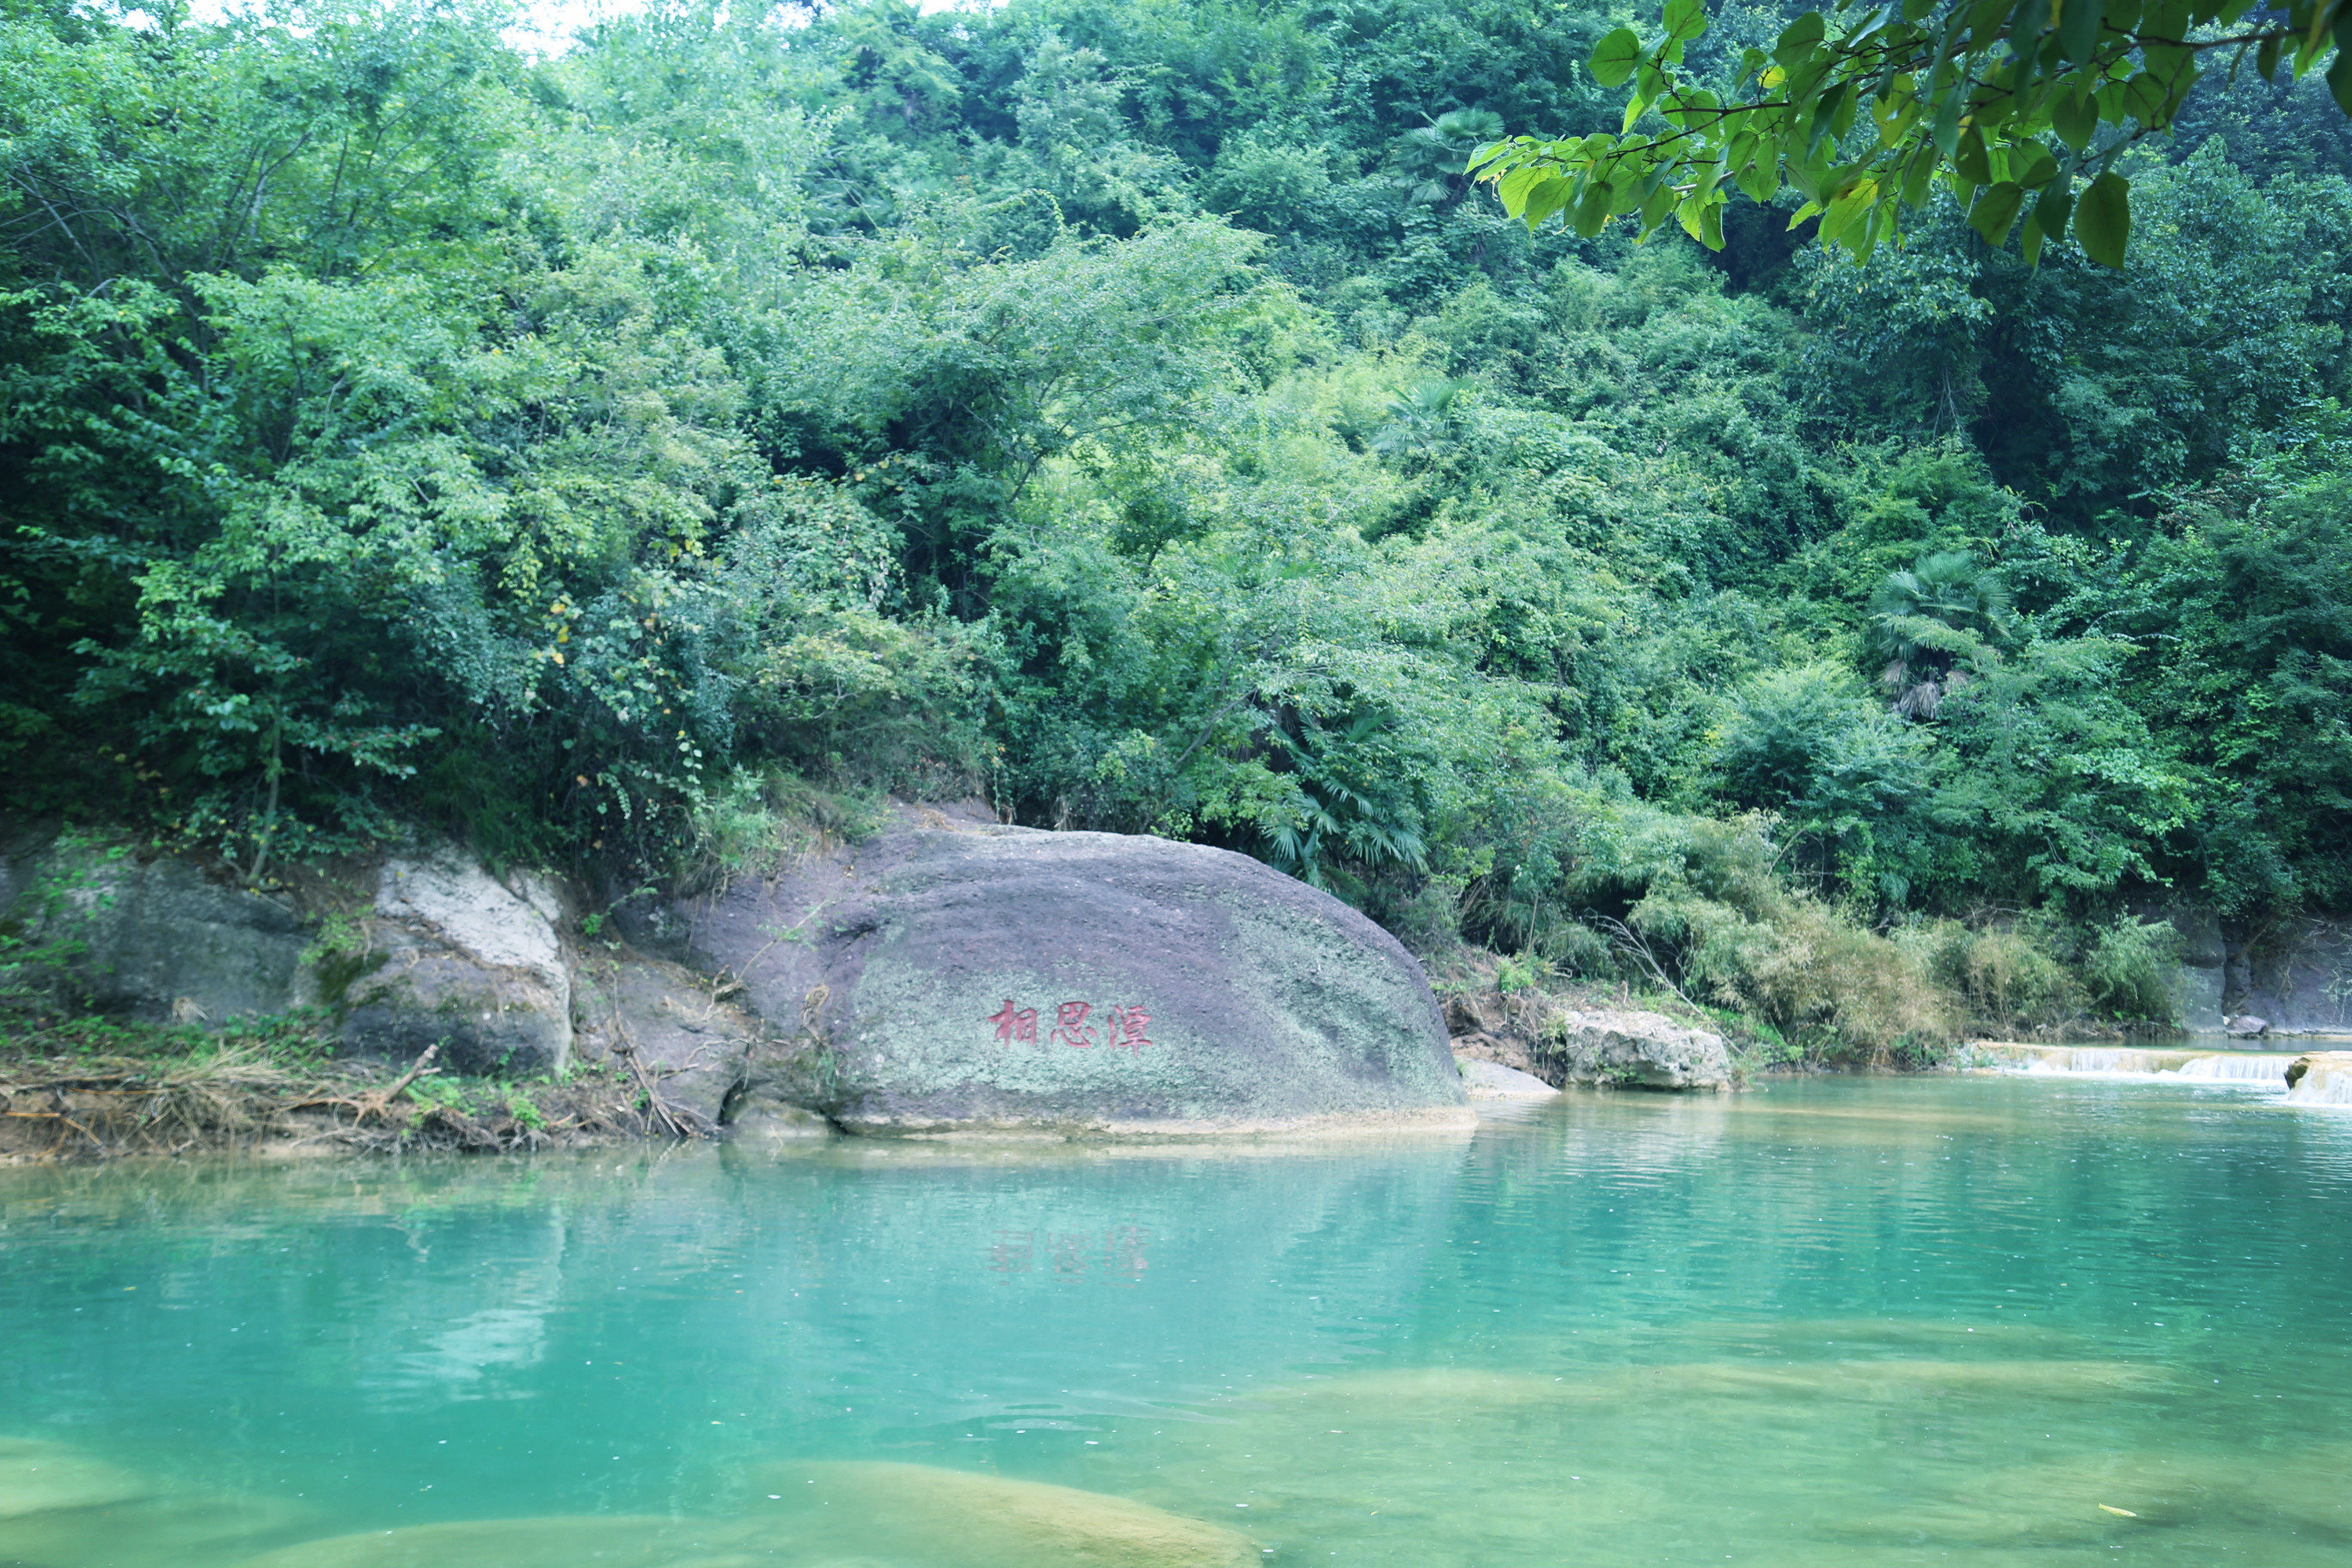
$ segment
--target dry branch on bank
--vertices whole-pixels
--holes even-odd
[[[254,1051],[231,1049],[184,1061],[106,1058],[38,1058],[0,1061],[0,1163],[63,1161],[244,1151],[277,1153],[341,1149],[367,1152],[442,1150],[500,1153],[605,1139],[691,1136],[633,1076],[591,1071],[562,1082],[509,1084],[446,1079],[432,1065],[436,1050],[432,1047],[389,1081],[373,1064],[341,1062],[313,1067],[293,1067]]]

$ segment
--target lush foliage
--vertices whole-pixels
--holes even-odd
[[[1636,978],[1814,1038],[1874,1050],[1980,1021],[2163,1011],[2136,909],[2204,900],[2233,919],[2352,907],[2352,434],[2343,412],[2352,153],[2310,141],[2309,83],[2206,82],[2178,113],[2223,136],[2125,150],[2136,236],[2120,270],[2053,249],[2033,268],[1988,245],[1944,190],[1862,268],[1794,248],[1780,208],[1724,225],[1725,249],[1517,224],[1461,171],[1497,127],[1614,125],[1619,108],[1580,63],[1620,19],[1602,8],[1402,0],[1035,0],[929,16],[896,0],[768,18],[678,4],[604,25],[550,59],[510,49],[493,7],[310,5],[208,26],[13,0],[0,21],[0,763],[20,809],[123,822],[211,849],[246,878],[423,819],[504,855],[605,863],[622,877],[747,863],[779,814],[883,790],[982,794],[1013,820],[1173,834],[1249,851],[1354,900],[1428,952],[1468,941],[1566,974]],[[1710,40],[1778,37],[1788,15],[1730,5]]]
[[[1634,217],[1644,237],[1674,217],[1692,237],[1723,247],[1723,205],[1734,188],[1766,203],[1786,184],[1804,195],[1794,222],[1818,216],[1821,242],[1865,260],[1941,187],[1989,244],[2000,247],[2023,217],[2020,245],[2029,264],[2069,230],[2093,259],[2121,268],[2132,231],[2131,184],[2116,164],[2126,149],[2172,128],[2213,56],[2233,75],[2251,58],[2262,79],[2299,79],[2324,59],[2334,100],[2352,115],[2352,57],[2336,47],[2352,41],[2352,6],[2342,0],[2294,0],[2273,11],[2236,0],[1838,0],[1836,23],[1810,9],[1790,20],[1767,48],[1754,43],[1700,66],[1687,56],[1711,26],[1705,0],[1666,0],[1654,40],[1622,26],[1599,40],[1587,62],[1595,81],[1612,88],[1633,81],[1621,130],[1548,141],[1527,135],[1486,143],[1472,161],[1508,209],[1533,226],[1556,215],[1590,237],[1621,216]]]

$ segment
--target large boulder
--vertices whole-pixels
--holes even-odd
[[[952,824],[935,816],[936,826],[903,828],[767,883],[733,886],[686,910],[694,951],[724,987],[737,984],[784,1044],[757,1055],[750,1079],[752,1095],[813,1108],[853,1132],[924,1134],[965,1131],[1161,1136],[1371,1125],[1468,1125],[1473,1120],[1425,975],[1397,942],[1343,903],[1239,855],[1155,838]]]
[[[8,858],[11,914],[26,926],[34,950],[47,949],[59,957],[75,990],[91,1007],[149,1020],[220,1025],[233,1018],[281,1014],[310,999],[305,954],[310,937],[309,923],[289,902],[242,887],[226,872],[173,857],[141,859],[128,850],[68,840],[23,847]]]
[[[1680,1090],[1726,1090],[1733,1086],[1732,1066],[1722,1037],[1709,1031],[1682,1026],[1663,1016],[1643,1010],[1569,1011],[1554,1021],[1542,1062],[1564,1082],[1606,1088],[1620,1087]]]
[[[382,867],[367,933],[375,966],[348,988],[342,1036],[346,1047],[356,1053],[412,1059],[430,1045],[440,1047],[439,1062],[460,1073],[520,1077],[561,1071],[568,1062],[572,1037],[570,975],[553,922],[562,912],[551,886],[523,875],[509,887],[468,856],[444,849],[428,855],[391,858]]]

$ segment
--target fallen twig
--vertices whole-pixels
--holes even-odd
[[[364,1092],[355,1096],[321,1096],[295,1101],[283,1108],[289,1111],[310,1109],[344,1109],[352,1111],[354,1127],[371,1120],[390,1120],[390,1104],[422,1077],[438,1076],[438,1068],[430,1065],[438,1052],[438,1043],[427,1047],[405,1072],[383,1089]]]

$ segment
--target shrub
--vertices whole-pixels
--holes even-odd
[[[1971,1027],[2001,1037],[2058,1030],[2082,1015],[2084,990],[2053,946],[2046,924],[2007,920],[1975,930],[1955,920],[1927,921],[1912,929],[1906,940],[1926,975],[1958,994]]]
[[[2079,965],[2093,1005],[2103,1016],[2120,1020],[2166,1025],[2176,1023],[2180,1010],[2179,935],[2170,924],[2126,914],[2091,931]]]

